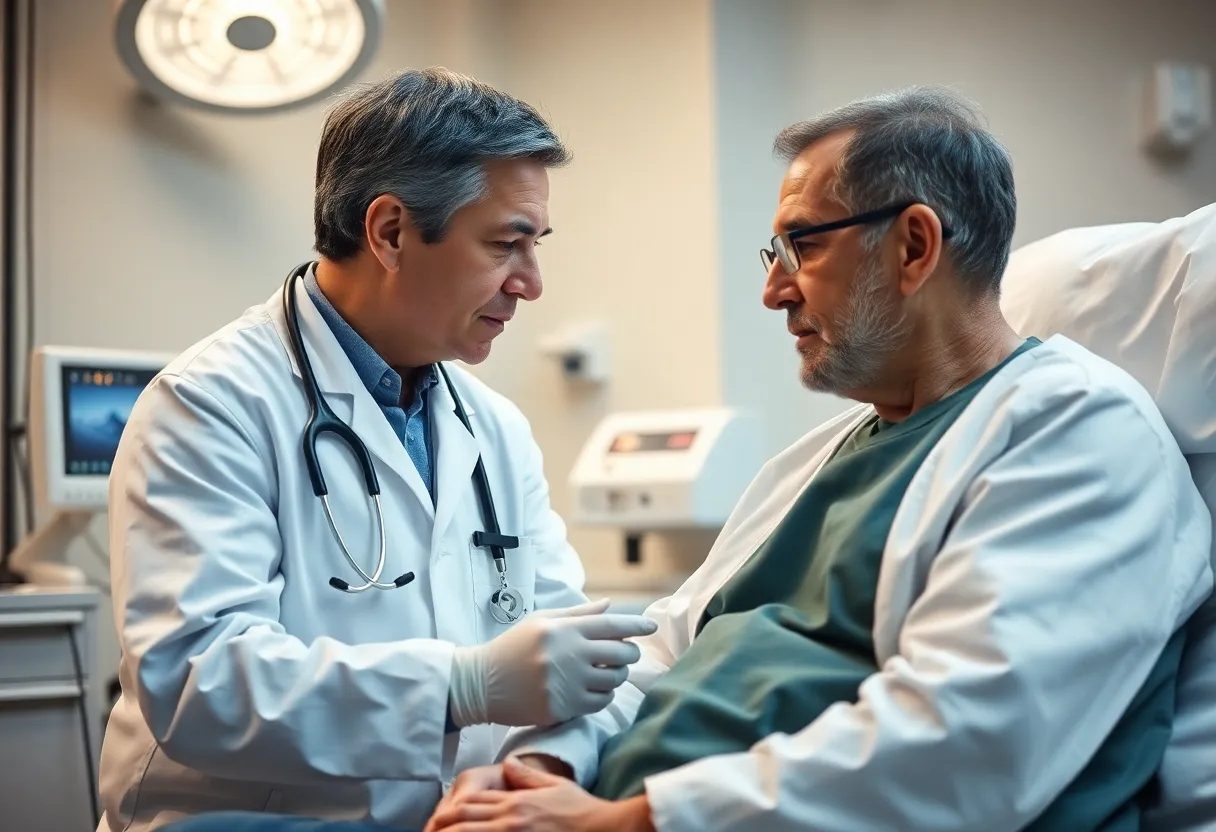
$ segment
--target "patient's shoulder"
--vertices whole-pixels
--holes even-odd
[[[1166,444],[1176,447],[1172,434],[1150,392],[1131,375],[1115,364],[1063,336],[1055,336],[1016,359],[992,381],[988,399],[996,414],[1027,430],[1073,414],[1080,418],[1090,418],[1113,411],[1126,422],[1141,424]],[[1116,437],[1099,437],[1102,441],[1111,442]]]

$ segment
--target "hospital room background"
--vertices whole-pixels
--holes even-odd
[[[541,250],[545,296],[524,308],[475,374],[520,405],[542,448],[553,500],[587,569],[589,593],[638,604],[679,584],[705,554],[721,522],[714,500],[732,499],[763,459],[845,407],[844,401],[802,389],[783,317],[762,307],[759,250],[768,240],[783,166],[772,156],[772,138],[783,125],[861,96],[914,83],[950,84],[977,101],[1013,157],[1019,201],[1015,247],[1074,226],[1177,217],[1216,200],[1216,139],[1203,124],[1183,149],[1162,153],[1147,144],[1160,101],[1144,89],[1166,77],[1210,97],[1209,69],[1216,67],[1216,1],[1194,0],[388,0],[366,81],[403,67],[441,65],[476,76],[537,106],[572,148],[574,164],[552,173],[551,236]],[[7,323],[3,386],[12,446],[3,492],[6,550],[49,521],[53,506],[30,489],[31,443],[22,434],[30,385],[28,345],[177,353],[273,293],[291,266],[311,256],[313,168],[326,101],[271,114],[206,111],[142,92],[115,48],[118,4],[107,0],[7,0],[5,172]],[[610,512],[578,509],[578,470],[590,485],[605,454],[588,444],[618,434],[644,444],[647,425],[668,436],[682,425],[718,435],[719,453],[680,470],[638,464],[630,476],[674,479],[686,489],[722,476],[724,493],[684,518],[599,524]],[[23,759],[75,773],[82,753],[72,685],[42,700],[5,695],[46,649],[36,626],[26,638],[18,625],[55,620],[46,610],[0,613],[0,768],[13,772]],[[119,655],[109,606],[104,505],[60,542],[59,560],[81,571],[98,593],[96,612],[88,612],[80,650],[89,694],[104,714]],[[42,798],[19,774],[0,776],[0,805]]]

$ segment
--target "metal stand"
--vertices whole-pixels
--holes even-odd
[[[0,370],[3,380],[3,399],[0,416],[0,490],[3,494],[2,518],[3,538],[0,544],[0,565],[6,565],[4,553],[8,552],[17,539],[16,491],[17,481],[11,450],[14,422],[12,415],[16,398],[17,357],[17,330],[18,212],[19,137],[18,124],[20,113],[19,56],[20,52],[18,3],[14,0],[5,0],[2,5],[3,15],[3,85],[0,89],[0,122],[3,132],[0,143],[3,153],[0,174],[2,224],[0,228],[0,253],[3,257],[0,273],[0,315],[0,334],[3,346],[3,360]]]

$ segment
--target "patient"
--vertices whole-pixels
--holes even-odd
[[[465,773],[438,808],[427,830],[840,830],[1136,830],[1170,734],[1185,622],[1211,591],[1210,520],[1179,449],[1147,392],[1127,374],[1065,338],[1021,339],[1001,316],[999,290],[1014,232],[1015,198],[1010,159],[964,101],[943,90],[915,89],[856,103],[782,131],[776,147],[789,164],[779,198],[763,302],[786,315],[806,387],[862,403],[772,459],[746,493],[701,569],[675,594],[650,609],[660,631],[640,642],[644,656],[608,710],[552,729],[518,731],[508,738],[504,765]]]

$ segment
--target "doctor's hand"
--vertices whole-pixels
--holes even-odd
[[[488,644],[457,647],[454,654],[449,695],[452,719],[459,727],[486,722],[511,726],[547,726],[601,710],[610,703],[615,689],[627,680],[629,666],[640,659],[640,648],[624,640],[654,633],[658,625],[640,615],[606,614],[607,599],[570,608],[533,612]]]

